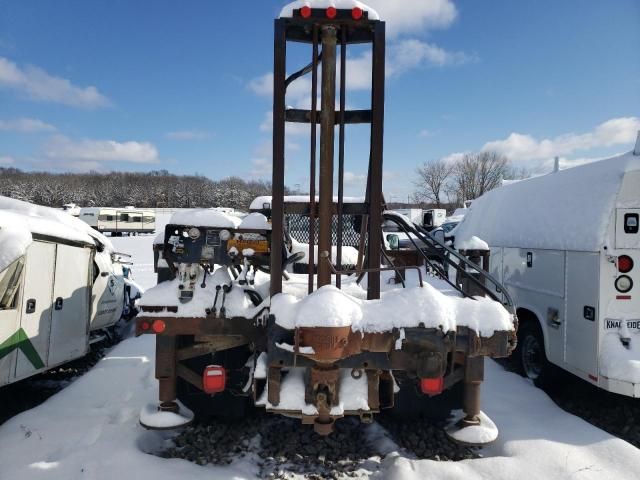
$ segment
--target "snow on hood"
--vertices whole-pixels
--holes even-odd
[[[241,229],[271,230],[272,226],[268,221],[266,216],[260,213],[255,212],[250,214],[243,219],[238,228]]]
[[[272,196],[261,196],[254,199],[250,206],[250,210],[260,210],[271,209]],[[298,195],[296,196],[284,196],[284,203],[310,203],[310,195]],[[344,197],[343,199],[344,203],[364,203],[365,199],[362,197]],[[338,197],[334,196],[333,202],[338,204]],[[316,202],[319,202],[319,196],[315,197]],[[265,204],[270,205],[265,209]]]
[[[33,240],[27,224],[19,216],[0,211],[0,272],[4,271],[8,266],[21,257],[25,255],[27,249]]]
[[[427,283],[422,287],[392,290],[384,293],[380,300],[362,300],[349,295],[333,286],[325,286],[300,301],[292,295],[281,294],[272,298],[271,313],[275,315],[276,323],[284,328],[291,329],[298,327],[342,327],[351,326],[352,330],[373,333],[390,331],[395,328],[407,328],[418,327],[421,323],[427,328],[441,328],[444,332],[456,331],[457,326],[466,326],[476,331],[482,336],[489,337],[497,331],[510,331],[514,329],[513,318],[499,303],[485,298],[472,299],[445,295]]]
[[[3,215],[2,221],[6,226],[17,225],[23,225],[30,234],[39,234],[67,240],[95,245],[101,244],[110,252],[114,251],[113,245],[108,239],[81,220],[68,214],[64,211],[37,205],[18,200],[0,196],[0,211]]]
[[[185,225],[216,228],[226,228],[235,229],[242,221],[238,218],[213,209],[192,209],[190,210],[185,210],[174,213],[169,223],[176,225]]]
[[[337,9],[351,9],[358,7],[367,12],[370,20],[380,20],[380,17],[376,10],[361,2],[356,0],[297,0],[285,6],[280,13],[280,18],[288,18],[293,17],[294,10],[307,6],[314,8],[327,8],[331,6],[335,7]]]
[[[613,158],[504,186],[490,192],[475,200],[464,219],[457,228],[456,239],[463,242],[474,236],[480,237],[493,247],[512,247],[588,251],[598,252],[605,243],[611,218],[625,174],[640,169],[640,157],[627,153]],[[638,193],[636,205],[640,205],[640,192]]]

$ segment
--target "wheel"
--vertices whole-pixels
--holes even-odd
[[[550,386],[555,375],[555,368],[547,359],[545,351],[544,337],[539,326],[536,322],[527,322],[520,326],[518,334],[518,345],[515,353],[517,362],[523,375],[532,380],[535,385],[540,388],[545,388]]]

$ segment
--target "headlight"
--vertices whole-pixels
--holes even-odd
[[[221,232],[220,230],[219,236],[222,241],[228,241],[231,236],[231,233],[227,230],[222,230]]]
[[[192,240],[196,240],[200,237],[201,233],[199,229],[195,227],[193,227],[188,231],[188,235]]]

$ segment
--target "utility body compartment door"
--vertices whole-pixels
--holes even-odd
[[[51,335],[48,363],[50,367],[81,357],[87,352],[90,310],[91,288],[92,253],[91,249],[74,247],[59,244],[57,248],[55,280],[53,292]]]
[[[565,360],[568,365],[594,377],[598,376],[598,350],[600,274],[600,254],[585,252],[567,252],[567,304],[566,327],[566,355]]]
[[[25,268],[24,288],[21,305],[21,320],[20,324],[22,336],[17,354],[14,380],[25,378],[45,369],[49,351],[51,322],[53,306],[52,299],[56,251],[57,244],[35,241],[29,246]]]

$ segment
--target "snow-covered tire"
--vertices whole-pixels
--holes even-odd
[[[545,351],[544,336],[537,322],[531,321],[526,321],[519,327],[518,336],[518,345],[514,353],[515,359],[521,374],[533,381],[536,386],[540,388],[546,388],[552,385],[553,381],[556,376],[556,368],[548,360]]]

